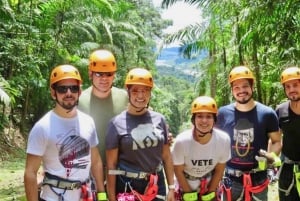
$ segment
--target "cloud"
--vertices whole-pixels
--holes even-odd
[[[173,26],[171,26],[164,30],[165,33],[173,33],[189,25],[194,24],[201,21],[201,10],[195,6],[194,5],[190,5],[187,3],[181,2],[177,2],[167,9],[162,10],[162,14],[161,15],[163,19],[169,19],[173,20]],[[162,1],[163,0],[152,0],[154,5],[158,7],[159,7]]]

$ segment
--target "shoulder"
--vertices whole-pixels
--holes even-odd
[[[271,107],[263,104],[259,102],[256,102],[257,111],[260,112],[275,113],[275,110]]]
[[[186,130],[180,133],[176,136],[176,140],[177,138],[180,139],[187,139],[191,137],[192,135],[193,130],[191,129],[187,129],[189,130]]]
[[[126,119],[127,113],[127,111],[125,110],[123,111],[117,115],[114,116],[110,121],[111,123],[115,123],[121,121],[122,119]]]
[[[164,115],[160,113],[149,109],[148,112],[150,114],[151,118],[159,118],[165,120],[165,116]]]
[[[124,89],[119,88],[115,87],[112,87],[111,91],[112,89],[112,94],[122,95],[127,97],[127,91]]]
[[[222,106],[219,108],[218,113],[227,112],[234,111],[235,107],[234,108],[234,103],[233,103],[226,105]]]
[[[92,90],[92,86],[88,87],[87,89],[83,90],[79,98],[79,103],[80,103],[85,100],[89,99],[91,96]]]
[[[276,106],[276,110],[283,109],[284,108],[288,108],[289,106],[289,101],[284,101],[286,102],[280,103],[280,104]]]
[[[217,138],[223,139],[226,140],[230,140],[230,138],[228,134],[229,133],[227,133],[224,131],[220,129],[216,128],[213,129],[213,130],[215,133]]]
[[[86,95],[91,94],[92,90],[92,86],[91,86],[87,88],[82,91],[82,95]]]
[[[93,121],[93,119],[90,115],[85,113],[80,110],[77,110],[78,117],[81,119],[84,119],[84,121]]]

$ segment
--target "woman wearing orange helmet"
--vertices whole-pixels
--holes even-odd
[[[106,200],[103,178],[102,162],[97,149],[98,140],[94,122],[91,117],[80,111],[76,107],[81,92],[80,87],[82,81],[79,72],[74,66],[68,65],[60,65],[52,70],[50,78],[50,84],[51,96],[56,102],[55,107],[41,118],[34,126],[30,132],[28,142],[26,164],[24,177],[24,181],[27,200],[38,200],[37,173],[41,164],[43,166],[44,176],[42,184],[42,190],[40,196],[42,200],[63,200],[68,201],[91,200],[93,199],[90,187],[91,183],[90,175],[91,171],[96,183],[96,189],[99,193],[99,198]]]
[[[145,201],[156,200],[174,200],[174,183],[173,179],[174,175],[170,150],[168,143],[168,134],[167,127],[164,116],[158,113],[148,109],[151,93],[153,86],[153,79],[151,74],[148,70],[141,68],[133,68],[127,75],[125,83],[129,98],[129,104],[127,110],[118,115],[110,121],[106,137],[106,151],[108,175],[107,178],[107,187],[109,200],[141,200]],[[169,189],[167,197],[166,194],[165,180],[163,170],[165,171]]]
[[[217,199],[216,192],[223,175],[226,163],[230,158],[230,137],[224,132],[215,128],[214,125],[216,121],[217,110],[217,104],[213,98],[206,96],[200,96],[193,101],[191,108],[193,128],[185,131],[177,136],[174,145],[172,152],[175,174],[177,179],[178,187],[176,190],[176,200],[180,201],[183,200],[202,200],[211,201]]]

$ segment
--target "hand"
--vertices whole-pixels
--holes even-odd
[[[266,151],[261,149],[259,152],[259,154],[267,159],[268,164],[270,164],[275,167],[277,167],[281,166],[281,159],[273,152],[266,152]]]

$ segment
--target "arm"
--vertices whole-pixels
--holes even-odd
[[[218,163],[215,167],[214,172],[212,176],[211,180],[208,186],[208,192],[216,192],[216,191],[223,176],[226,164],[227,163]]]
[[[188,192],[192,192],[192,190],[187,181],[184,175],[184,164],[180,165],[174,165],[174,169],[176,177],[180,187],[181,187],[184,193]]]
[[[269,142],[270,142],[268,146],[268,152],[273,152],[277,155],[279,155],[281,151],[282,146],[281,139],[282,141],[281,133],[278,131],[274,132],[272,132],[268,133],[269,137]]]
[[[170,149],[169,144],[164,144],[163,146],[163,150],[162,157],[164,165],[164,170],[166,174],[166,177],[168,185],[174,185],[174,171],[172,159]],[[168,201],[173,201],[175,200],[174,195],[174,189],[169,189],[168,193],[167,198]]]
[[[99,154],[97,147],[92,147],[91,150],[91,169],[94,180],[95,178],[96,184],[96,191],[99,192],[105,192],[104,183],[103,166],[102,160]]]
[[[109,175],[108,171],[111,170],[115,170],[117,167],[118,153],[118,149],[116,148],[117,149],[112,149],[106,150],[107,166],[107,184],[108,200],[111,201],[115,201],[116,199],[116,193],[115,189],[116,185],[116,175]]]
[[[25,187],[26,197],[28,201],[38,201],[38,193],[37,174],[38,170],[40,166],[42,160],[41,156],[34,155],[30,154],[27,154],[25,170],[24,175],[24,183]]]
[[[278,156],[280,154],[282,146],[282,140],[281,133],[278,131],[274,132],[267,133],[269,134],[268,148],[268,152],[264,151],[265,150],[260,150],[260,155],[261,155],[267,158],[269,164],[270,163],[274,165],[274,166],[278,166],[281,164],[280,160]]]

